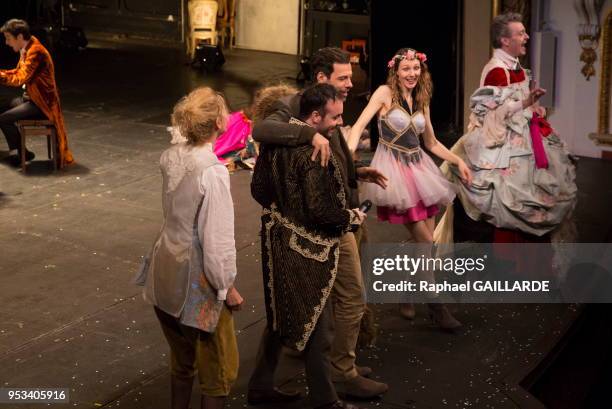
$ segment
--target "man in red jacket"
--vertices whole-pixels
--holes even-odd
[[[9,162],[14,166],[20,166],[20,135],[14,122],[24,119],[48,119],[53,122],[56,128],[58,141],[59,164],[60,168],[73,162],[72,154],[68,148],[65,125],[59,99],[59,94],[55,80],[54,65],[49,53],[36,37],[32,36],[27,22],[15,18],[6,22],[0,29],[5,38],[5,43],[21,56],[16,69],[0,70],[0,84],[15,87],[22,87],[24,91],[22,96],[14,99],[0,111],[0,128],[4,134],[8,144],[10,153]],[[26,160],[31,161],[34,157],[34,153],[26,150]]]
[[[453,224],[455,240],[503,243],[549,243],[552,236],[566,241],[571,238],[560,236],[570,230],[559,227],[571,225],[571,214],[576,203],[577,191],[573,159],[561,137],[551,128],[544,118],[546,111],[536,103],[546,91],[537,87],[530,87],[528,72],[520,66],[519,57],[526,55],[528,36],[519,13],[507,13],[494,18],[491,27],[491,38],[494,49],[493,55],[482,71],[480,85],[470,98],[471,115],[468,130],[453,147],[453,151],[461,156],[473,170],[472,186],[464,186],[448,167],[446,174],[457,183],[459,201],[455,203],[449,217],[444,217],[436,234],[437,238],[450,240],[449,227]],[[539,253],[538,257],[526,257],[544,266],[549,264],[547,255]],[[470,237],[469,229],[474,231]]]
[[[522,15],[515,13],[508,13],[497,16],[493,21],[491,27],[491,38],[494,50],[492,59],[484,66],[481,76],[481,86],[494,86],[503,87],[523,83],[528,87],[529,81],[526,70],[520,65],[519,58],[527,54],[527,43],[530,38],[522,22]],[[495,228],[493,242],[519,243],[524,242],[549,242],[549,235],[537,236],[514,229],[500,228]],[[538,99],[547,92],[540,88],[533,88],[524,101],[516,101],[516,110],[529,108],[543,118],[546,116],[546,110],[537,103]]]

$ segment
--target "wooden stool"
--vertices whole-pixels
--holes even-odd
[[[15,123],[21,135],[21,147],[20,151],[21,155],[21,167],[23,172],[26,173],[26,138],[36,136],[46,136],[47,140],[48,158],[52,161],[54,171],[56,171],[58,167],[58,150],[57,132],[55,126],[52,121],[46,120],[20,120]]]

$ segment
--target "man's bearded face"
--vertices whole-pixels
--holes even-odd
[[[324,114],[321,118],[320,122],[316,126],[317,131],[323,135],[329,138],[335,129],[343,124],[342,116],[343,110],[343,101],[339,99],[328,101],[326,105]]]

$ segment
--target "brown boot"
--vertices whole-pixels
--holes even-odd
[[[201,409],[223,409],[226,398],[227,397],[215,397],[204,395],[202,395],[201,400]]]
[[[193,383],[193,378],[188,379],[182,379],[172,376],[171,379],[171,409],[188,409],[191,398],[191,395]]]
[[[334,385],[338,394],[344,397],[349,397],[361,399],[369,399],[377,397],[387,392],[388,388],[387,384],[375,381],[362,376],[358,376],[343,382],[334,382]]]
[[[372,370],[370,367],[365,366],[361,366],[355,365],[355,368],[359,376],[365,377],[369,377],[373,371]]]
[[[416,315],[416,312],[415,307],[413,303],[402,303],[400,304],[399,305],[399,309],[400,315],[404,318],[408,320],[414,320]]]
[[[462,327],[461,322],[454,318],[450,312],[444,304],[440,303],[427,303],[430,313],[430,317],[433,323],[445,331],[454,332]]]

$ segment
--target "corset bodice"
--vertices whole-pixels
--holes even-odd
[[[417,109],[412,115],[405,109],[399,105],[395,104],[384,114],[379,117],[379,130],[380,137],[385,143],[396,145],[403,148],[410,149],[416,148],[420,146],[419,139],[419,135],[425,131],[426,120],[422,112]]]

